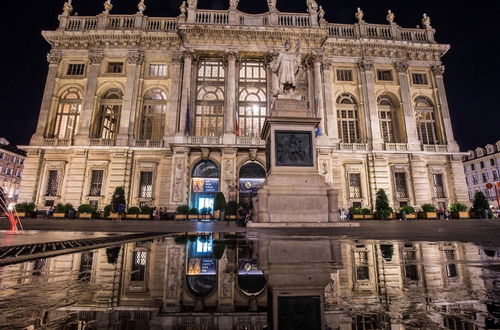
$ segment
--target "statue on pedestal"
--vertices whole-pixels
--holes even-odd
[[[395,18],[395,14],[390,10],[388,10],[388,13],[386,17],[387,21],[391,24],[393,23]]]
[[[316,1],[314,0],[308,0],[307,2],[308,12],[311,13],[316,13],[318,10],[318,5]]]
[[[364,19],[364,13],[361,9],[361,8],[358,7],[357,9],[357,13],[356,11],[355,16],[358,21],[358,23],[364,23],[363,17]]]
[[[271,11],[276,9],[276,0],[270,0],[266,1],[268,2],[269,11]]]
[[[63,15],[70,16],[73,11],[72,0],[68,0],[68,1],[64,3],[63,10]]]
[[[423,25],[425,29],[429,29],[433,28],[431,26],[431,20],[429,16],[426,16],[428,15],[424,13],[423,16],[422,21],[422,25]]]
[[[291,44],[288,39],[285,43],[285,50],[282,50],[276,58],[270,63],[270,67],[274,75],[276,75],[279,86],[278,94],[287,95],[291,95],[297,86],[296,81],[297,75],[299,71],[300,67],[301,60],[300,51],[300,42],[297,43],[296,49],[294,53],[291,52]]]

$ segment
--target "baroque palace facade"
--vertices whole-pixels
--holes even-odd
[[[48,56],[49,68],[37,129],[29,145],[20,200],[36,202],[40,207],[60,202],[76,205],[88,203],[101,208],[109,202],[115,187],[124,186],[129,205],[150,205],[174,210],[178,205],[187,203],[199,208],[212,206],[214,194],[220,190],[231,200],[254,195],[265,178],[265,144],[260,138],[260,131],[277,95],[270,64],[288,40],[294,48],[300,45],[301,63],[296,92],[322,120],[318,128],[317,147],[318,167],[326,182],[339,191],[339,207],[373,207],[376,190],[385,189],[394,207],[430,203],[443,206],[456,201],[468,202],[461,154],[454,139],[443,79],[444,67],[441,60],[450,46],[436,43],[429,17],[424,15],[422,28],[402,28],[394,22],[394,14],[389,11],[386,26],[364,22],[362,10],[357,9],[357,24],[334,24],[326,22],[323,9],[313,1],[308,1],[308,14],[278,12],[274,1],[269,1],[269,12],[253,15],[237,11],[237,1],[232,1],[227,11],[197,9],[197,0],[181,4],[179,16],[174,19],[144,16],[145,4],[141,2],[135,15],[112,15],[112,4],[106,1],[104,13],[92,17],[74,16],[71,3],[65,3],[58,30],[42,32],[52,49]]]

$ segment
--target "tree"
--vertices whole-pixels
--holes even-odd
[[[479,191],[475,193],[473,203],[473,210],[476,215],[477,216],[481,218],[483,217],[483,214],[485,210],[488,212],[488,217],[491,218],[492,216],[492,212],[489,203],[486,198],[484,194],[480,191]]]
[[[388,198],[384,190],[382,189],[381,189],[377,191],[376,196],[376,210],[375,214],[378,219],[387,219],[392,212],[393,211],[389,204]]]
[[[214,205],[214,210],[225,210],[227,205],[225,197],[223,193],[222,192],[218,192],[215,198]]]
[[[126,203],[125,198],[125,193],[124,188],[120,186],[121,187],[116,187],[115,191],[114,191],[111,203],[111,207],[113,212],[116,213],[117,211],[118,205],[123,204],[125,207]]]

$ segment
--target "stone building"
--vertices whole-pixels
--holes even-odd
[[[476,192],[482,191],[492,206],[493,207],[499,208],[500,202],[500,169],[499,165],[500,161],[500,141],[498,141],[494,144],[489,144],[484,147],[479,147],[474,150],[469,150],[468,155],[464,157],[463,161],[470,201],[472,202]]]
[[[26,155],[24,151],[19,149],[4,138],[0,138],[0,185],[6,197],[7,206],[11,203],[16,203],[17,201],[20,189]]]
[[[441,60],[450,47],[435,41],[429,17],[424,15],[422,28],[403,28],[396,24],[394,14],[389,12],[386,26],[364,22],[362,11],[358,9],[355,24],[328,23],[315,1],[308,1],[308,14],[279,12],[274,1],[269,1],[269,10],[262,14],[247,14],[237,9],[238,1],[231,1],[227,11],[198,9],[196,0],[181,5],[179,17],[146,17],[144,2],[138,3],[139,11],[132,15],[113,15],[111,3],[106,2],[103,13],[88,17],[72,15],[72,3],[65,4],[58,29],[41,33],[52,48],[48,56],[49,68],[36,131],[30,142],[21,199],[35,202],[41,207],[60,202],[73,204],[90,203],[101,208],[109,202],[115,187],[124,185],[129,206],[147,204],[174,210],[178,205],[187,203],[199,208],[212,206],[215,193],[222,190],[230,200],[254,195],[265,177],[265,146],[259,133],[275,99],[273,75],[269,65],[287,41],[300,52],[301,60],[295,91],[322,120],[318,128],[316,156],[320,173],[332,187],[339,190],[339,207],[373,207],[376,190],[385,189],[395,209],[403,205],[419,206],[425,203],[439,205],[468,200],[460,152],[454,138],[443,79],[444,67]]]

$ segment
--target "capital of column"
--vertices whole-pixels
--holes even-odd
[[[445,66],[443,65],[435,65],[431,67],[432,72],[437,76],[438,75],[443,75],[445,71]]]
[[[308,55],[307,60],[310,64],[322,64],[324,61],[324,55],[318,52],[314,51],[312,53]]]
[[[233,62],[234,64],[238,59],[239,61],[239,55],[238,51],[234,50],[226,50],[223,57],[225,63]]]
[[[395,65],[396,69],[398,73],[406,73],[409,67],[409,63],[405,61],[399,61],[401,62],[396,62]]]
[[[184,61],[189,58],[189,59],[194,60],[196,59],[196,56],[194,51],[192,50],[188,50],[186,49],[182,51],[182,57],[184,60]]]
[[[104,57],[104,54],[101,52],[92,52],[90,53],[89,54],[89,60],[90,64],[100,64],[102,61]]]
[[[171,57],[171,59],[172,65],[176,66],[180,66],[181,65],[183,61],[183,57],[182,54],[176,54]]]
[[[47,54],[47,60],[49,64],[58,64],[61,62],[62,58],[62,53],[60,52],[51,51],[51,52]]]
[[[331,61],[327,60],[323,62],[323,69],[326,70],[330,70],[332,68],[333,64],[333,62]]]
[[[373,70],[373,65],[374,65],[373,61],[369,60],[360,60],[358,64],[361,69],[365,71],[369,71]]]
[[[133,64],[142,64],[144,60],[144,54],[141,52],[129,52],[127,56],[128,63]]]

